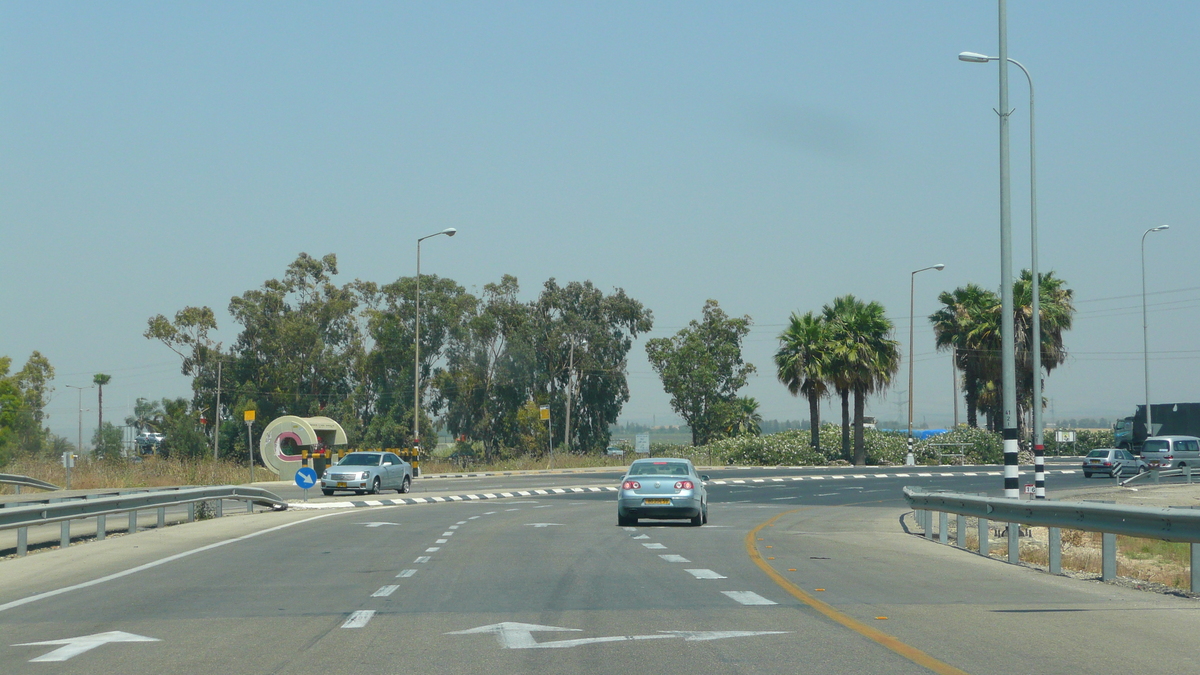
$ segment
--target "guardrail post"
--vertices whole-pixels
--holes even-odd
[[[253,501],[247,500],[246,501],[246,509],[247,513],[253,513],[254,508],[254,504]]]
[[[98,515],[96,518],[96,541],[104,540],[106,537],[106,515]]]
[[[161,528],[165,527],[165,507],[159,507],[157,510],[157,527]]]
[[[1056,575],[1061,574],[1061,529],[1056,527],[1050,527],[1048,530],[1048,542],[1049,572]]]
[[[984,556],[990,556],[990,548],[988,540],[988,536],[989,532],[988,527],[988,520],[984,518],[979,518],[977,526],[978,532],[979,553]]]
[[[1194,543],[1190,543],[1190,586],[1193,593],[1200,592],[1200,544]]]
[[[195,502],[189,502],[187,506],[188,511],[187,520],[190,523],[195,521],[196,507]]]
[[[945,512],[938,512],[939,520],[939,529],[938,534],[940,543],[944,544],[948,543],[948,514]]]
[[[1117,574],[1116,551],[1116,535],[1112,533],[1102,533],[1102,570],[1101,577],[1102,581],[1109,581],[1115,578]]]
[[[131,510],[128,515],[128,533],[132,534],[137,532],[137,510]]]
[[[61,522],[60,529],[60,548],[67,548],[70,544],[70,520],[65,520]]]
[[[966,548],[966,516],[962,514],[956,514],[956,543],[959,548]]]
[[[215,513],[215,517],[218,518],[223,517],[223,500],[217,498],[216,502]]]
[[[927,510],[923,511],[924,517],[924,537],[929,540],[934,540],[933,521],[933,517],[934,511]]]
[[[1187,484],[1192,484],[1192,467],[1185,465],[1182,469],[1183,473],[1187,480]]]
[[[1019,551],[1019,524],[1010,522],[1007,529],[1008,541],[1008,559],[1011,564],[1019,564],[1020,560]]]
[[[1155,484],[1159,484],[1160,480],[1160,471],[1158,467],[1152,468],[1152,476]]]
[[[17,528],[17,557],[23,557],[27,555],[27,551],[28,527]]]

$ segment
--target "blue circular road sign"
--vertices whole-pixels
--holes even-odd
[[[295,473],[295,482],[298,487],[305,489],[313,488],[317,481],[317,475],[314,469],[310,467],[302,467]]]

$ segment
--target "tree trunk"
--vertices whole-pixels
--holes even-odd
[[[864,434],[863,417],[865,405],[866,392],[856,388],[854,400],[854,465],[859,466],[866,465],[865,439]]]
[[[819,432],[820,422],[820,409],[818,397],[815,392],[809,392],[808,396],[809,402],[811,437],[811,447],[815,450],[819,452],[820,448],[820,436]]]
[[[850,414],[850,392],[848,388],[845,390],[840,390],[842,419],[842,457],[847,460],[851,459],[850,427],[851,423]]]
[[[103,385],[98,385],[98,420],[99,428],[103,433]]]
[[[970,372],[964,372],[964,388],[965,400],[967,411],[967,422],[969,427],[974,428],[978,428],[978,388],[979,380]]]

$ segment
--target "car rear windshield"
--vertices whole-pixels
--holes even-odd
[[[1169,442],[1165,440],[1148,440],[1144,442],[1143,448],[1143,452],[1165,452],[1169,450]]]
[[[1108,450],[1092,450],[1088,455],[1088,457],[1107,457],[1109,452]]]
[[[632,464],[628,475],[654,475],[685,476],[689,475],[688,469],[686,464],[678,462],[661,462],[647,463]]]
[[[375,466],[379,464],[380,454],[351,454],[343,458],[338,464],[338,466]]]

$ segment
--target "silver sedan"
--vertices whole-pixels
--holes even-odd
[[[694,527],[708,522],[707,506],[708,502],[704,483],[709,477],[698,475],[695,468],[688,459],[639,459],[632,463],[623,479],[617,502],[618,526],[636,525],[639,518],[662,519],[688,519]]]
[[[412,469],[410,464],[392,452],[353,452],[346,455],[336,464],[326,469],[320,481],[320,486],[324,495],[331,495],[336,491],[353,491],[359,494],[368,493],[377,494],[384,489],[394,489],[399,493],[409,493],[412,480]]]

